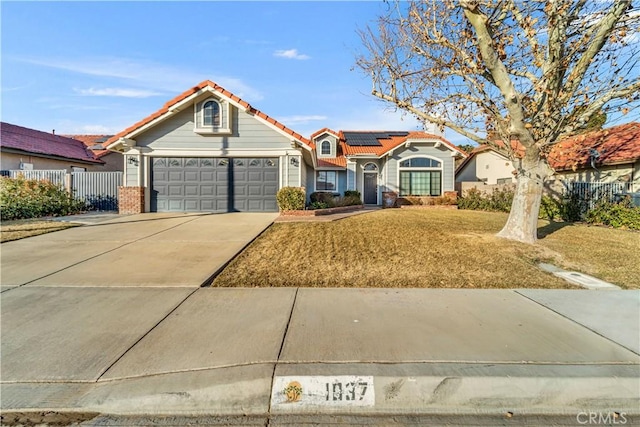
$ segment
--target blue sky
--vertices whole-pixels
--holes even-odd
[[[386,6],[383,2],[363,1],[299,2],[2,2],[2,121],[45,131],[55,129],[58,134],[116,133],[159,109],[169,99],[206,79],[214,81],[305,136],[323,127],[338,129],[418,129],[418,123],[411,116],[403,116],[370,95],[370,79],[354,67],[356,54],[362,49],[357,30],[374,21]],[[464,140],[449,131],[446,135],[455,142]]]

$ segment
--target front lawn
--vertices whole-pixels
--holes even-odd
[[[53,221],[34,219],[26,219],[24,220],[1,221],[0,226],[0,241],[3,242],[12,241],[47,233],[57,231],[76,226],[79,224],[73,224]]]
[[[214,281],[212,286],[263,286],[344,287],[435,287],[458,288],[574,288],[565,281],[542,271],[536,265],[542,261],[590,273],[628,288],[637,288],[640,281],[637,267],[640,263],[640,233],[577,225],[571,225],[549,232],[556,225],[541,220],[542,232],[549,233],[534,246],[512,242],[494,237],[507,219],[506,214],[471,211],[412,210],[390,209],[356,216],[330,223],[276,223],[234,260]]]

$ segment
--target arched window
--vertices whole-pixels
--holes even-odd
[[[414,157],[400,162],[399,166],[400,196],[440,196],[442,193],[442,162],[436,159],[427,157]]]
[[[321,154],[324,155],[330,155],[331,153],[331,146],[330,142],[325,140],[321,144]]]
[[[205,102],[202,109],[203,113],[203,125],[209,127],[220,127],[221,120],[220,111],[220,107],[219,103],[213,100]]]
[[[376,164],[372,163],[367,163],[364,167],[364,171],[367,172],[376,172],[378,171],[378,167]]]

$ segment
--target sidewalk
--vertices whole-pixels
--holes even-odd
[[[58,419],[84,421],[84,425],[129,425],[206,423],[224,425],[300,425],[304,423],[355,425],[498,425],[580,425],[580,414],[597,413],[633,426],[640,422],[640,324],[640,291],[406,289],[218,288],[180,289],[74,288],[25,286],[2,294],[2,423],[28,412],[27,420]]]

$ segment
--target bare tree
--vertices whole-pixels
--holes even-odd
[[[510,215],[499,236],[528,243],[536,242],[537,222],[544,180],[554,173],[547,160],[551,147],[561,139],[585,129],[594,116],[608,113],[609,117],[627,113],[638,106],[640,99],[640,52],[639,13],[630,0],[601,1],[589,0],[424,0],[390,3],[388,13],[379,19],[378,26],[360,32],[366,52],[357,59],[357,65],[372,77],[374,95],[421,119],[450,129],[479,143],[496,144],[509,155],[517,172],[517,187]]]

